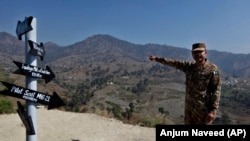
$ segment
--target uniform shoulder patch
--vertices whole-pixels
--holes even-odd
[[[213,71],[214,76],[215,75],[219,75],[219,71]]]

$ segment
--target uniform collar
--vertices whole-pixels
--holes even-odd
[[[206,67],[209,63],[210,62],[206,59],[205,58],[205,63],[201,65],[197,65],[196,63],[196,67],[199,69],[202,69]]]

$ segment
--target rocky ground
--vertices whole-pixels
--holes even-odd
[[[43,108],[37,110],[37,140],[40,141],[119,141],[155,141],[155,128],[150,128],[125,124],[120,121],[111,118],[107,118],[93,114],[85,113],[76,113],[68,112],[57,110],[48,110]],[[0,141],[26,141],[26,129],[21,120],[18,114],[5,114],[0,116],[0,126],[1,124],[0,133]]]

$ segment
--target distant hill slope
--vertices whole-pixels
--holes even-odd
[[[98,34],[77,42],[65,47],[61,47],[51,42],[44,44],[45,50],[44,62],[38,58],[38,67],[45,67],[47,64],[57,76],[49,83],[45,85],[43,80],[38,80],[38,91],[51,93],[55,90],[60,96],[64,98],[65,103],[64,110],[79,112],[90,112],[104,115],[114,117],[128,123],[139,124],[145,126],[152,126],[157,123],[173,124],[172,123],[182,124],[183,120],[185,91],[185,77],[183,73],[173,68],[162,65],[148,60],[148,55],[155,55],[165,57],[187,60],[192,60],[190,50],[183,48],[166,45],[150,44],[141,45],[132,43],[107,35]],[[221,75],[223,84],[221,106],[221,114],[230,113],[233,117],[235,123],[246,123],[249,116],[249,98],[250,54],[236,54],[225,52],[221,52],[213,50],[209,50],[208,55],[209,60],[218,65],[222,71]],[[24,85],[25,81],[25,77],[20,75],[12,74],[17,68],[12,61],[17,61],[24,62],[25,58],[24,51],[25,51],[24,42],[17,39],[17,37],[5,32],[0,32],[0,62],[5,71],[4,76],[9,77],[12,82],[19,85]]]
[[[148,55],[152,54],[164,57],[174,58],[179,59],[192,60],[191,55],[189,49],[165,45],[151,44],[147,44],[143,45],[130,43],[130,42],[115,38],[109,35],[100,35],[95,35],[84,40],[65,47],[61,47],[53,43],[46,43],[44,44],[46,54],[44,63],[48,63],[51,64],[56,61],[65,58],[72,58],[72,62],[80,62],[82,63],[91,61],[96,62],[115,59],[122,57],[127,59],[131,59],[135,61],[146,61]],[[209,50],[208,55],[209,60],[210,60],[219,66],[222,71],[227,74],[243,77],[250,77],[250,54],[235,54],[227,52],[221,52],[213,50]],[[25,47],[23,42],[18,40],[17,37],[5,32],[0,32],[0,52],[10,56],[18,55],[19,56],[24,56]],[[72,65],[77,65],[73,63],[72,63]],[[73,68],[74,66],[68,66]]]

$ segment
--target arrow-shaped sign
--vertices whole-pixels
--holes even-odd
[[[18,108],[17,111],[20,117],[23,122],[23,123],[25,126],[28,134],[31,135],[35,135],[35,132],[33,122],[31,116],[27,115],[27,113],[25,109],[23,107],[19,101],[17,101]]]
[[[31,15],[30,17],[26,18],[25,19],[22,23],[20,20],[19,20],[17,24],[16,33],[18,37],[19,40],[22,40],[22,35],[32,30],[33,29],[31,25],[33,18]]]
[[[42,62],[43,60],[43,58],[45,54],[43,43],[40,43],[40,46],[39,44],[34,42],[30,40],[28,40],[28,41],[30,48],[29,53],[30,53],[36,56],[40,56],[41,60]]]
[[[13,61],[19,69],[14,72],[16,74],[20,74],[33,77],[38,78],[40,78],[45,79],[45,83],[46,83],[50,82],[54,77],[55,79],[55,75],[54,74],[49,67],[50,66],[46,66],[46,69],[41,68],[34,66],[23,63],[18,62],[14,61]]]
[[[52,96],[47,94],[36,91],[19,86],[11,84],[6,82],[0,81],[3,85],[7,87],[7,90],[0,91],[0,94],[2,94],[14,97],[19,98],[30,101],[38,103],[45,105],[48,105],[48,110],[62,106],[66,105],[65,104],[61,98],[60,98],[56,92],[55,93],[54,91]]]

